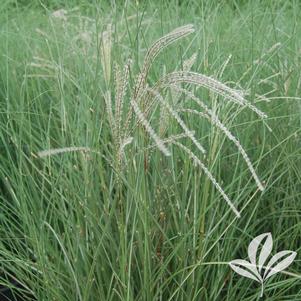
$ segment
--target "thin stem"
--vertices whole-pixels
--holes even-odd
[[[262,280],[261,285],[261,291],[260,298],[263,297],[264,283]]]

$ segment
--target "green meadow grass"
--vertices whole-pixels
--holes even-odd
[[[11,286],[14,294],[28,300],[88,301],[99,300],[196,300],[213,301],[260,300],[260,284],[239,276],[230,269],[228,262],[236,258],[247,259],[247,248],[254,236],[270,231],[274,237],[273,254],[286,249],[298,252],[295,262],[287,269],[295,276],[277,274],[266,283],[263,300],[301,300],[301,238],[301,136],[301,72],[301,10],[299,1],[127,1],[109,5],[104,1],[82,4],[78,1],[54,1],[4,1],[0,11],[0,265],[0,285]],[[184,151],[172,145],[167,146],[172,155],[167,157],[158,150],[147,148],[154,143],[142,126],[134,130],[132,143],[125,147],[125,162],[123,167],[118,170],[105,98],[107,90],[114,96],[114,64],[124,66],[128,58],[132,59],[128,83],[131,91],[147,50],[153,42],[174,29],[185,24],[194,24],[195,32],[171,45],[158,56],[150,70],[147,81],[151,86],[163,75],[176,70],[182,70],[184,61],[197,54],[191,70],[214,78],[233,88],[247,91],[246,99],[268,115],[264,121],[248,109],[240,107],[205,89],[186,85],[212,109],[239,140],[249,156],[266,190],[259,191],[245,162],[234,144],[218,129],[205,119],[198,116],[183,114],[183,119],[208,152],[199,156],[241,213],[238,219],[209,179]],[[66,152],[50,156],[38,157],[40,151],[67,147],[89,147],[92,151]],[[168,119],[167,135],[181,133],[179,125],[173,120]],[[158,110],[153,110],[152,124],[158,131],[161,120]],[[54,10],[66,8],[66,19],[53,16]],[[182,144],[196,152],[194,145],[186,138]],[[128,93],[123,106],[130,108],[130,98]],[[112,30],[111,45],[104,31]],[[12,282],[19,283],[19,287],[12,286]],[[169,93],[166,99],[172,101]]]

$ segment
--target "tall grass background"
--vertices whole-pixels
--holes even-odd
[[[247,257],[247,247],[252,238],[264,232],[271,232],[274,239],[274,251],[288,249],[299,253],[289,270],[299,276],[276,275],[265,285],[264,300],[300,300],[300,221],[301,173],[300,128],[301,124],[300,71],[301,40],[300,5],[298,1],[256,1],[129,1],[111,4],[104,1],[85,4],[75,1],[4,1],[0,16],[0,150],[1,154],[0,227],[0,285],[12,287],[13,294],[28,300],[147,300],[259,300],[260,289],[256,283],[234,274],[227,264],[231,259]],[[265,187],[263,192],[259,190],[236,146],[211,122],[195,114],[187,115],[181,105],[188,102],[190,110],[196,109],[189,98],[171,91],[164,96],[167,101],[179,109],[181,117],[207,151],[206,155],[198,155],[240,212],[240,219],[236,216],[207,176],[179,146],[167,145],[171,155],[167,157],[156,148],[150,148],[154,142],[143,126],[135,126],[129,141],[124,141],[121,168],[118,162],[108,107],[108,92],[114,111],[116,82],[115,73],[118,64],[121,76],[129,58],[132,62],[129,69],[128,89],[123,106],[130,109],[130,97],[148,49],[153,42],[176,28],[186,24],[194,24],[195,32],[171,45],[157,57],[149,72],[147,82],[151,86],[169,72],[183,70],[188,59],[194,57],[190,70],[212,77],[237,90],[245,91],[245,98],[269,116],[263,120],[251,110],[238,106],[203,88],[185,86],[203,100],[240,141]],[[182,133],[179,126],[173,118],[164,119],[157,106],[148,117],[156,131],[165,137]],[[70,147],[84,147],[79,151],[45,155],[39,152]],[[197,152],[192,142],[184,138],[184,146]]]

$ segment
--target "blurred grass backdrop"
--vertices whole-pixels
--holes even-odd
[[[0,277],[1,292],[10,287],[14,299],[29,300],[87,301],[100,300],[229,300],[259,300],[260,288],[258,283],[236,275],[226,263],[236,258],[247,259],[247,247],[252,238],[264,232],[271,232],[274,239],[273,253],[286,249],[299,252],[289,270],[301,276],[301,218],[301,95],[301,16],[300,1],[184,1],[122,1],[32,0],[22,1],[2,0],[0,7]],[[179,149],[172,147],[172,156],[166,157],[158,151],[149,151],[144,148],[150,141],[141,128],[135,134],[133,144],[125,153],[127,165],[118,175],[115,168],[111,133],[104,97],[106,91],[114,91],[114,64],[124,65],[129,56],[133,59],[129,81],[131,87],[150,44],[176,27],[193,23],[196,32],[171,46],[158,56],[148,78],[149,84],[153,84],[162,74],[183,68],[183,61],[196,53],[192,70],[214,77],[234,88],[246,91],[246,98],[269,116],[264,122],[252,112],[234,106],[201,88],[195,91],[216,112],[245,148],[266,188],[263,193],[259,191],[234,144],[208,122],[195,116],[183,117],[208,151],[204,161],[241,213],[241,219],[235,216],[203,172]],[[265,285],[264,300],[301,300],[301,278],[277,274]],[[73,146],[89,147],[96,152],[69,152],[41,158],[36,155],[39,151]],[[168,131],[172,132],[178,126],[170,121]],[[130,106],[128,97],[124,106]]]

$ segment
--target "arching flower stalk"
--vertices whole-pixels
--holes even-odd
[[[181,88],[182,84],[194,85],[208,90],[237,105],[251,110],[261,118],[267,118],[266,114],[245,99],[242,91],[231,88],[209,76],[190,71],[196,58],[196,54],[186,61],[182,71],[174,71],[163,76],[152,86],[148,86],[147,80],[149,72],[154,61],[161,51],[174,42],[194,32],[193,25],[186,25],[175,30],[156,41],[147,52],[141,71],[137,76],[130,94],[129,106],[125,106],[126,90],[130,69],[130,62],[128,62],[121,75],[119,68],[115,68],[115,102],[106,101],[108,117],[115,147],[118,170],[120,172],[124,166],[125,146],[130,144],[135,136],[135,130],[139,127],[143,127],[146,133],[155,142],[154,146],[166,156],[171,156],[171,147],[178,147],[186,153],[189,159],[193,161],[195,165],[201,168],[238,218],[240,213],[206,166],[201,157],[206,151],[195,135],[195,130],[189,128],[182,117],[183,113],[196,115],[207,120],[223,132],[226,137],[234,143],[245,162],[258,187],[262,191],[264,187],[260,180],[250,159],[240,142],[220,120],[218,116],[201,100],[186,88]],[[168,138],[166,126],[174,120],[182,130],[182,134],[172,134]],[[198,105],[200,111],[186,106],[189,101],[187,100],[179,106],[180,95],[185,95],[187,99]],[[157,108],[160,108],[162,119],[157,126],[151,119]],[[183,138],[191,140],[192,144],[196,147],[197,153],[183,143],[178,141]],[[174,101],[169,102],[166,94],[170,91]],[[114,103],[114,108],[109,107]]]

